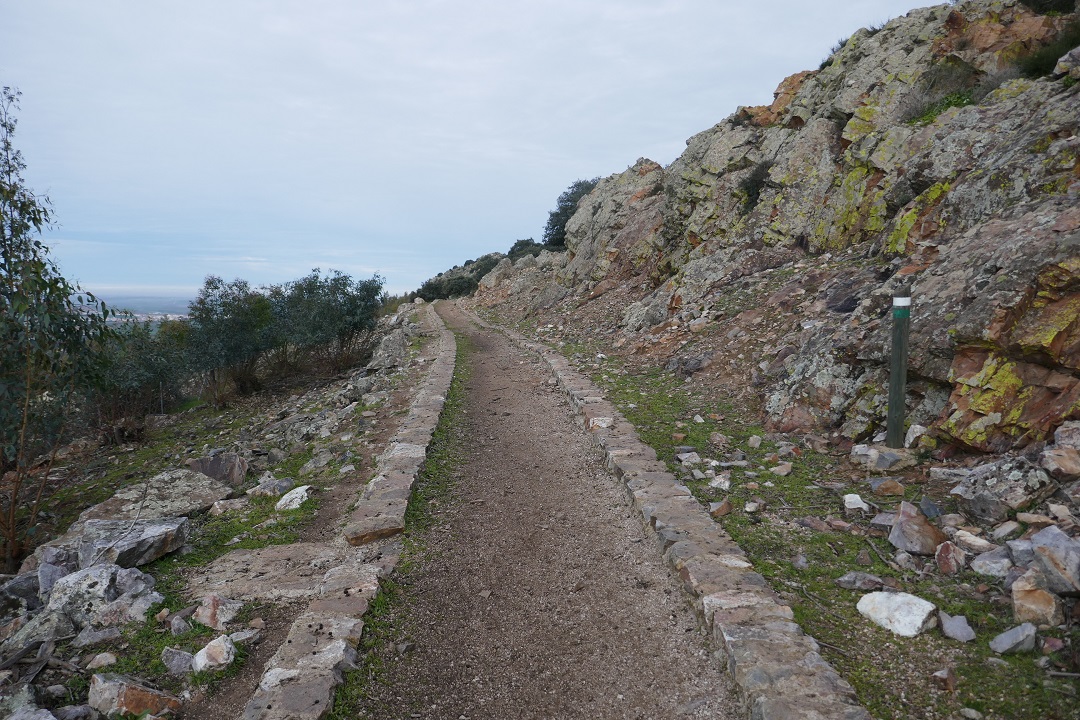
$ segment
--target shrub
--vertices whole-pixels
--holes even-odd
[[[1021,3],[1033,11],[1040,14],[1068,14],[1074,12],[1076,5],[1075,0],[1021,0]]]
[[[87,397],[87,406],[96,410],[98,424],[104,427],[111,427],[123,418],[140,418],[153,412],[165,412],[183,399],[183,384],[190,374],[188,355],[186,321],[170,321],[157,328],[150,323],[126,323],[103,346],[101,380]]]
[[[366,347],[357,344],[357,340],[374,328],[381,301],[382,279],[377,275],[366,281],[355,281],[350,276],[334,270],[324,275],[316,268],[308,276],[281,286],[274,286],[269,289],[273,318],[272,338],[274,342],[273,349],[281,355],[285,365],[289,364],[289,350],[321,354],[337,367],[344,367],[352,363]]]
[[[742,205],[741,210],[743,214],[749,214],[758,204],[762,190],[766,187],[769,176],[769,171],[773,163],[769,161],[761,161],[739,182],[739,190],[742,197]]]
[[[565,231],[566,225],[577,209],[579,201],[595,188],[599,181],[599,177],[588,180],[575,180],[558,198],[555,210],[551,211],[545,228],[543,239],[545,244],[560,249],[565,247],[566,235]]]
[[[1017,64],[1021,73],[1027,77],[1034,78],[1041,77],[1049,74],[1053,71],[1058,59],[1080,44],[1080,21],[1071,21],[1055,40],[1036,51],[1018,60]]]
[[[514,263],[519,259],[528,255],[537,256],[545,249],[550,247],[536,242],[531,238],[525,239],[517,240],[511,247],[506,256]]]
[[[478,281],[494,268],[500,262],[501,258],[495,254],[491,254],[477,260],[471,270],[472,277]]]

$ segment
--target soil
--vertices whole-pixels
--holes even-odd
[[[457,307],[444,303],[438,308],[450,327],[465,335],[472,350],[464,356],[470,371],[460,435],[462,449],[453,501],[439,509],[431,530],[417,544],[424,549],[418,560],[394,576],[403,590],[389,617],[393,638],[377,647],[383,669],[369,688],[368,718],[567,718],[740,717],[734,691],[685,597],[641,526],[617,480],[604,469],[600,454],[577,424],[566,398],[552,385],[537,358],[517,348],[499,333],[476,328]]]

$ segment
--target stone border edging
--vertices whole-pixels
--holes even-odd
[[[335,688],[343,681],[342,672],[354,666],[364,624],[362,619],[379,588],[379,578],[391,572],[398,562],[397,553],[378,564],[365,564],[355,551],[338,565],[327,570],[308,608],[295,619],[284,642],[266,664],[260,683],[240,716],[242,720],[319,720],[332,709]],[[364,485],[355,509],[350,513],[343,532],[343,544],[359,545],[403,533],[405,513],[413,485],[419,474],[452,381],[456,363],[456,340],[429,303],[425,309],[427,326],[437,331],[434,360],[396,434],[391,438],[387,449],[376,459],[376,476]]]
[[[854,689],[819,655],[817,642],[794,623],[792,609],[778,601],[765,578],[754,570],[745,553],[656,456],[655,451],[640,440],[635,429],[591,381],[570,367],[569,360],[548,346],[530,340],[511,329],[489,325],[469,310],[475,322],[485,328],[503,333],[519,346],[538,355],[549,366],[556,381],[580,415],[581,423],[604,453],[607,468],[622,481],[645,526],[653,531],[665,560],[679,576],[700,618],[725,656],[728,671],[739,690],[744,707],[750,720],[871,720],[871,714],[858,704]]]

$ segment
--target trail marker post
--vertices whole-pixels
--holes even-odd
[[[903,448],[905,435],[905,406],[910,312],[912,299],[910,286],[904,285],[893,293],[893,326],[890,375],[887,412],[887,422],[886,445],[890,448]]]

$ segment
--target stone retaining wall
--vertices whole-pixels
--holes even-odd
[[[391,572],[397,563],[398,553],[384,549],[380,563],[364,563],[360,546],[404,532],[404,517],[412,486],[417,479],[452,380],[456,359],[455,338],[429,304],[424,310],[424,329],[437,334],[431,368],[416,394],[407,415],[385,451],[376,460],[376,476],[365,484],[335,547],[337,559],[325,572],[307,609],[295,620],[285,641],[268,663],[258,686],[243,713],[242,720],[317,720],[331,710],[335,688],[342,682],[342,671],[353,666],[363,626],[363,617],[379,588],[378,578]]]

